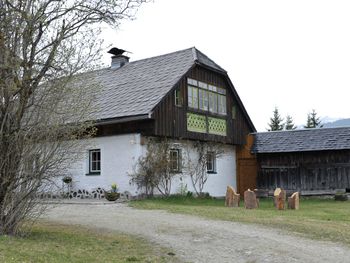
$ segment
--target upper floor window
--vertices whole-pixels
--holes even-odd
[[[226,90],[222,88],[189,78],[188,77],[187,83],[188,81],[188,107],[205,111],[208,111],[213,113],[217,113],[223,115],[227,115],[226,102]]]
[[[183,102],[182,97],[182,93],[180,89],[176,89],[175,92],[175,105],[178,106],[182,106],[182,100]]]
[[[89,150],[89,174],[100,173],[101,171],[101,150],[99,149]]]
[[[198,88],[190,86],[188,86],[188,106],[192,108],[198,109]]]

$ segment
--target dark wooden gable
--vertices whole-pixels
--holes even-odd
[[[254,128],[247,117],[239,99],[234,94],[232,85],[224,74],[216,72],[206,68],[196,65],[191,69],[163,99],[155,108],[152,115],[154,119],[154,134],[157,136],[164,136],[179,139],[189,139],[196,140],[220,142],[240,145],[245,144],[246,137],[249,133],[254,131]],[[188,107],[187,80],[189,78],[200,81],[226,89],[227,105],[227,115],[225,116],[204,111]],[[199,114],[209,117],[213,117],[226,120],[227,132],[227,136],[216,135],[207,133],[193,132],[187,130],[187,113]],[[179,90],[182,95],[182,106],[175,106],[175,90]],[[236,111],[235,118],[232,118],[232,107],[235,106]]]

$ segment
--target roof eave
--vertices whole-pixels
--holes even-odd
[[[139,121],[143,120],[152,119],[150,114],[146,113],[148,114],[143,114],[130,116],[113,118],[108,119],[104,119],[96,120],[95,123],[97,125],[106,125],[122,123],[134,121]]]

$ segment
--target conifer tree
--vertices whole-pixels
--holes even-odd
[[[293,118],[289,115],[286,116],[285,130],[295,130],[297,128],[294,123]]]
[[[283,119],[280,115],[277,107],[276,106],[273,112],[273,116],[274,117],[270,118],[270,123],[268,123],[269,127],[268,131],[276,131],[283,130],[284,126]]]
[[[321,121],[319,116],[318,118],[316,111],[313,109],[311,113],[308,113],[307,118],[307,122],[304,128],[322,128],[323,126],[324,125],[321,125]]]

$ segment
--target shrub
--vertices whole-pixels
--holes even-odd
[[[346,193],[344,192],[337,192],[334,197],[334,200],[337,201],[347,201],[348,199],[348,197]]]

